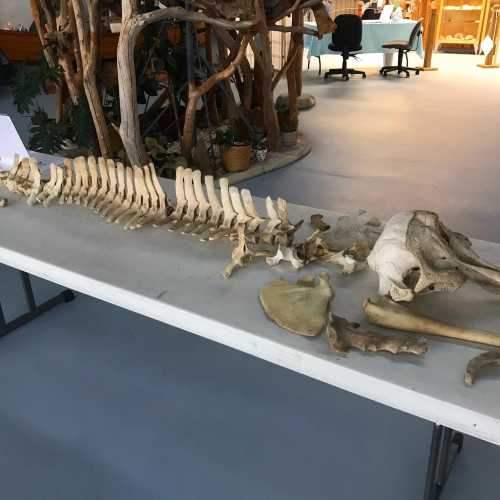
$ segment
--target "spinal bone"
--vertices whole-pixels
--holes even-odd
[[[479,256],[473,251],[471,242],[465,235],[451,231],[441,222],[437,214],[427,211],[410,211],[397,213],[388,222],[368,258],[368,265],[379,275],[379,295],[389,296],[396,301],[411,301],[416,295],[437,291],[453,291],[459,288],[469,279],[496,293],[500,293],[500,269],[481,260]]]

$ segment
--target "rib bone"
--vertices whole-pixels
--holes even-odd
[[[470,386],[474,384],[478,373],[481,368],[491,365],[500,365],[500,353],[495,351],[490,351],[481,354],[477,356],[470,360],[467,366],[465,374],[465,383]]]

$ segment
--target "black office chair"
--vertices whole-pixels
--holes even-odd
[[[354,53],[362,49],[361,43],[362,37],[362,21],[359,16],[351,14],[341,14],[335,18],[336,30],[332,34],[332,42],[329,46],[329,49],[334,52],[341,52],[343,59],[342,68],[331,69],[325,75],[325,80],[331,75],[342,75],[342,80],[346,81],[349,80],[349,75],[355,74],[359,74],[366,79],[366,73],[362,71],[356,70],[351,68],[347,68],[347,59],[356,55]]]
[[[414,27],[408,40],[397,40],[391,41],[382,45],[383,48],[392,49],[398,49],[398,62],[397,66],[383,66],[380,70],[380,74],[385,77],[386,77],[389,72],[396,71],[400,74],[405,73],[407,79],[410,75],[410,71],[414,71],[417,76],[420,72],[418,68],[413,68],[408,66],[408,51],[415,50],[414,46],[417,40],[417,37],[421,35],[422,20],[419,20]],[[403,55],[406,55],[406,66],[403,66]]]
[[[368,7],[364,12],[362,16],[362,20],[379,20],[381,12],[375,9],[376,8]]]

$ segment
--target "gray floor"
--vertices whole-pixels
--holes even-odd
[[[431,429],[430,424],[204,340],[81,295],[74,302],[59,307],[0,342],[0,498],[12,500],[108,500],[113,499],[238,500],[416,500],[421,498]],[[257,194],[281,195],[294,202],[345,211],[363,206],[384,217],[407,206],[438,209],[452,226],[484,239],[499,240],[498,218],[497,185],[499,101],[498,76],[449,69],[404,81],[382,81],[374,74],[365,81],[323,83],[312,70],[306,76],[306,89],[318,98],[318,107],[303,115],[302,128],[313,144],[313,154],[294,166],[246,183]],[[496,464],[500,458],[500,449],[469,437],[443,496],[443,500],[497,499],[499,484]],[[9,318],[22,311],[21,288],[16,272],[4,267],[0,268],[0,298]],[[36,280],[36,289],[41,299],[54,293],[58,287]],[[9,112],[9,96],[0,97],[0,112]]]

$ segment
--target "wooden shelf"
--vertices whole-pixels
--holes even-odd
[[[481,35],[486,3],[490,0],[483,0],[480,4],[476,1],[471,2],[467,0],[441,0],[438,24],[438,30],[437,45],[456,45],[469,46],[476,51],[481,40]],[[465,36],[473,37],[466,40]]]
[[[478,42],[477,41],[476,39],[471,39],[451,38],[442,38],[438,40],[440,44],[457,44],[470,45],[474,45]]]

